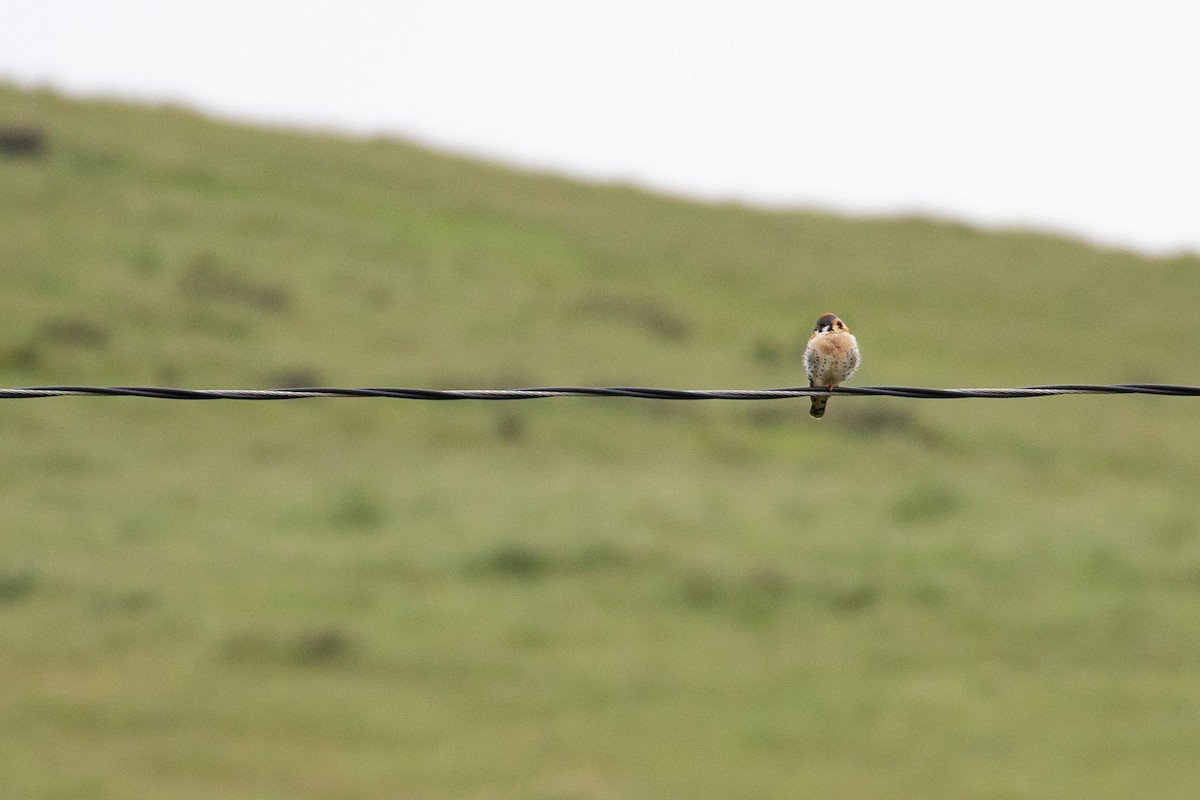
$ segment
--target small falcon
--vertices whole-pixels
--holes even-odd
[[[832,313],[824,313],[818,319],[804,353],[804,362],[810,388],[832,389],[853,375],[860,365],[861,359],[856,338],[851,334],[842,320]],[[823,417],[828,396],[812,396],[810,416],[814,418]]]

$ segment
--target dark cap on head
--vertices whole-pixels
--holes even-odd
[[[826,332],[832,330],[838,318],[834,313],[825,313],[819,317],[814,328],[814,331],[821,332]]]

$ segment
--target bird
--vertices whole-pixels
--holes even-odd
[[[804,362],[810,388],[832,389],[851,377],[860,366],[861,358],[856,338],[838,316],[832,313],[824,313],[818,317],[804,353]],[[821,418],[825,412],[828,396],[811,396],[811,418]]]

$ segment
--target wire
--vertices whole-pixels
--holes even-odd
[[[841,387],[832,390],[802,387],[768,389],[690,390],[638,387],[546,387],[502,389],[341,388],[226,389],[218,390],[128,386],[103,387],[87,386],[49,386],[0,389],[0,399],[37,398],[59,396],[128,396],[157,399],[192,400],[284,400],[314,398],[385,398],[419,400],[517,400],[556,397],[618,397],[663,400],[766,400],[828,395],[847,396],[883,396],[922,399],[988,398],[992,399],[1094,394],[1133,394],[1200,397],[1200,387],[1168,384],[1063,384],[1027,387],[948,389],[893,386]]]

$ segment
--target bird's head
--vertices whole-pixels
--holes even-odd
[[[848,332],[848,328],[835,314],[829,313],[825,313],[819,317],[814,328],[814,332],[821,333],[826,333],[836,331]]]

